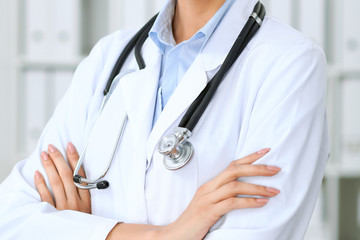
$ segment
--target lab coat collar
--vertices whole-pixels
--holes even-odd
[[[250,15],[253,8],[258,0],[248,0],[250,1],[237,0],[233,5],[207,43],[200,54],[196,57],[193,63],[184,76],[175,90],[169,101],[160,115],[152,130],[147,143],[147,160],[152,161],[152,156],[159,140],[165,133],[174,131],[170,127],[177,125],[180,118],[185,112],[190,105],[203,90],[210,79],[208,78],[213,76],[215,71],[223,62],[231,47]]]

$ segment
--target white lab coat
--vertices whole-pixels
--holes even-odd
[[[282,170],[278,175],[271,177],[249,177],[240,180],[281,189],[280,195],[270,199],[265,208],[236,210],[225,215],[211,230],[206,239],[210,240],[237,239],[276,239],[291,240],[302,239],[313,210],[320,187],[329,150],[325,109],[326,81],[326,61],[323,52],[307,38],[298,32],[270,17],[266,17],[262,27],[230,70],[195,129],[190,139],[194,147],[194,155],[188,165],[178,171],[169,171],[164,168],[161,155],[156,151],[157,142],[164,135],[172,132],[189,106],[219,68],[235,39],[247,20],[257,0],[238,0],[233,5],[205,47],[184,76],[152,129],[152,121],[159,76],[161,53],[149,38],[143,48],[143,54],[147,67],[139,72],[133,53],[126,63],[121,73],[121,77],[106,106],[94,133],[89,154],[84,164],[87,175],[90,179],[97,178],[106,165],[113,141],[117,134],[123,111],[130,117],[122,141],[106,178],[111,183],[107,190],[91,190],[92,204],[92,215],[71,211],[58,211],[48,204],[39,201],[40,197],[34,187],[33,176],[36,169],[46,175],[39,158],[40,154],[51,143],[63,151],[68,141],[72,141],[78,149],[82,150],[96,119],[103,96],[102,92],[116,59],[134,32],[119,31],[103,38],[76,70],[72,84],[46,127],[34,152],[29,158],[17,164],[8,178],[0,185],[0,239],[103,239],[117,222],[153,224],[166,224],[175,220],[187,206],[199,186],[213,178],[227,167],[230,162],[266,147],[271,147],[271,151],[256,163],[279,166]]]

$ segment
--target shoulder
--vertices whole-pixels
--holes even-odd
[[[265,19],[256,39],[252,45],[250,50],[258,52],[261,51],[262,55],[272,61],[277,60],[281,60],[282,57],[289,56],[298,57],[306,55],[308,56],[310,55],[319,58],[319,61],[326,62],[325,54],[321,48],[307,36],[303,33],[274,18],[268,15]]]
[[[93,47],[88,55],[79,65],[76,72],[83,72],[80,70],[84,70],[88,75],[92,75],[95,79],[99,78],[99,74],[103,74],[105,70],[105,76],[111,70],[115,62],[126,45],[130,40],[135,33],[136,30],[119,30],[101,38]],[[94,70],[91,72],[88,70],[90,69]]]
[[[326,81],[326,66],[327,64],[326,57],[322,49],[306,35],[279,21],[271,17],[266,17],[262,26],[253,40],[249,45],[247,55],[244,63],[246,71],[251,77],[251,83],[259,89],[266,89],[266,93],[272,93],[271,89],[275,89],[280,96],[285,96],[290,92],[299,87],[311,84],[318,86],[311,89],[312,92],[318,89],[325,89]]]
[[[247,60],[251,63],[252,68],[258,69],[258,73],[264,76],[269,76],[274,73],[284,73],[290,71],[294,72],[297,71],[304,71],[304,69],[312,67],[321,69],[324,73],[327,65],[326,57],[323,51],[319,46],[303,33],[291,27],[272,17],[266,17],[261,28],[254,39],[254,41],[249,44]]]
[[[110,52],[115,51],[120,51],[126,44],[136,32],[136,30],[118,30],[114,32],[107,35],[103,37],[97,42],[93,48],[90,53],[90,55],[94,52],[101,52],[101,53],[106,55]]]
[[[90,52],[88,56],[81,61],[76,70],[74,74],[73,82],[72,86],[80,89],[84,89],[84,92],[88,92],[91,96],[95,93],[99,92],[100,96],[102,93],[102,91],[114,66],[114,65],[120,54],[130,39],[134,34],[136,30],[119,30],[100,39],[95,45]]]

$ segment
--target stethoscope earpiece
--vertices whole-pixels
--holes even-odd
[[[97,183],[96,184],[96,188],[99,189],[105,189],[109,187],[109,182],[105,180],[102,181]]]
[[[78,175],[74,175],[73,178],[73,180],[76,186],[82,189],[91,189],[95,188],[100,189],[105,189],[109,187],[109,182],[105,180],[103,180],[96,182],[90,181],[83,177],[84,176]],[[88,183],[85,186],[81,185],[81,183]]]

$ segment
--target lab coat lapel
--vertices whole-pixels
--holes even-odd
[[[147,40],[144,45],[144,52],[143,54],[145,62],[147,65],[143,70],[137,71],[127,75],[121,81],[121,88],[123,93],[125,106],[128,117],[134,127],[132,127],[134,146],[146,146],[148,137],[150,133],[152,126],[153,115],[160,70],[161,57],[161,53],[151,40]],[[145,154],[139,159],[144,159],[146,154],[146,147],[143,152],[140,150],[135,154]],[[141,164],[146,164],[145,160]]]
[[[203,66],[200,54],[194,61],[194,62],[182,79],[160,115],[150,135],[148,140],[147,151],[147,159],[151,162],[152,155],[158,141],[167,130],[179,117],[189,106],[192,103],[205,87],[207,83],[207,77],[206,72]]]

